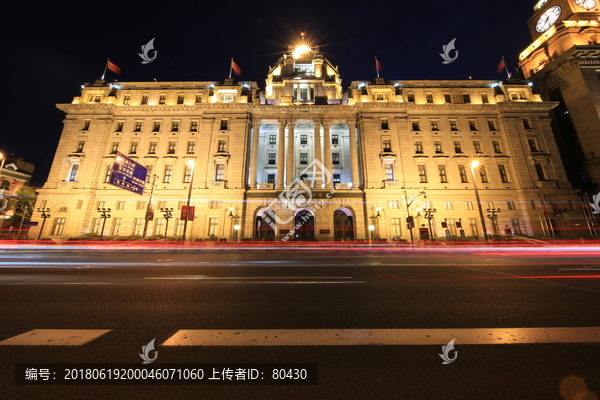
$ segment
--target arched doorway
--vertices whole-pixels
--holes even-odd
[[[275,213],[272,209],[264,208],[257,213],[255,224],[255,239],[261,241],[273,241],[275,238],[275,230],[274,228],[276,219],[275,217]]]
[[[314,228],[314,216],[307,210],[300,210],[295,216],[294,221],[294,225],[295,229],[294,236],[295,240],[302,241],[311,241],[315,239]]]
[[[352,213],[347,207],[342,207],[334,211],[334,241],[349,240],[355,240],[354,229],[354,221]]]

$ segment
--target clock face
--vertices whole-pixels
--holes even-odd
[[[597,3],[597,1],[595,0],[575,0],[575,3],[579,6],[586,9],[592,9],[596,7]]]
[[[537,32],[544,32],[557,22],[561,14],[561,6],[553,6],[544,12],[539,19],[536,25]]]

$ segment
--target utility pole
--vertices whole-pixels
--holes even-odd
[[[158,177],[155,173],[153,176],[152,183],[152,187],[151,189],[149,201],[148,201],[146,210],[144,228],[142,237],[145,238],[147,234],[148,224],[150,219],[153,219],[153,215],[151,215],[151,205],[153,198],[155,186],[155,182]]]

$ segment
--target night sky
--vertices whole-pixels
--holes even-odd
[[[37,165],[32,184],[40,186],[45,182],[61,132],[64,114],[55,107],[55,103],[69,103],[78,95],[81,84],[99,79],[108,57],[123,70],[121,77],[107,71],[107,81],[217,81],[221,81],[229,75],[229,61],[232,56],[243,72],[236,80],[256,81],[262,90],[268,67],[276,62],[292,40],[298,38],[301,31],[318,44],[328,59],[339,67],[345,89],[355,80],[373,80],[375,76],[374,56],[377,56],[383,67],[380,75],[388,80],[430,79],[505,79],[507,74],[496,74],[496,67],[504,55],[510,71],[515,72],[518,54],[532,42],[526,22],[532,15],[535,1],[527,0],[484,1],[412,0],[350,2],[324,1],[301,2],[297,1],[263,2],[205,1],[184,4],[177,2],[100,2],[82,1],[75,3],[48,2],[42,3],[14,2],[4,5],[4,32],[1,36],[4,75],[3,125],[0,134],[0,152],[20,158]],[[443,46],[455,38],[459,55],[455,62],[444,65],[439,54]],[[138,52],[151,38],[158,53],[154,62],[143,64]]]

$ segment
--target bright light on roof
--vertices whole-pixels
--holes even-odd
[[[296,59],[300,58],[301,55],[310,51],[312,51],[308,46],[304,45],[299,45],[299,46],[295,48],[295,49],[292,53],[293,58]]]

